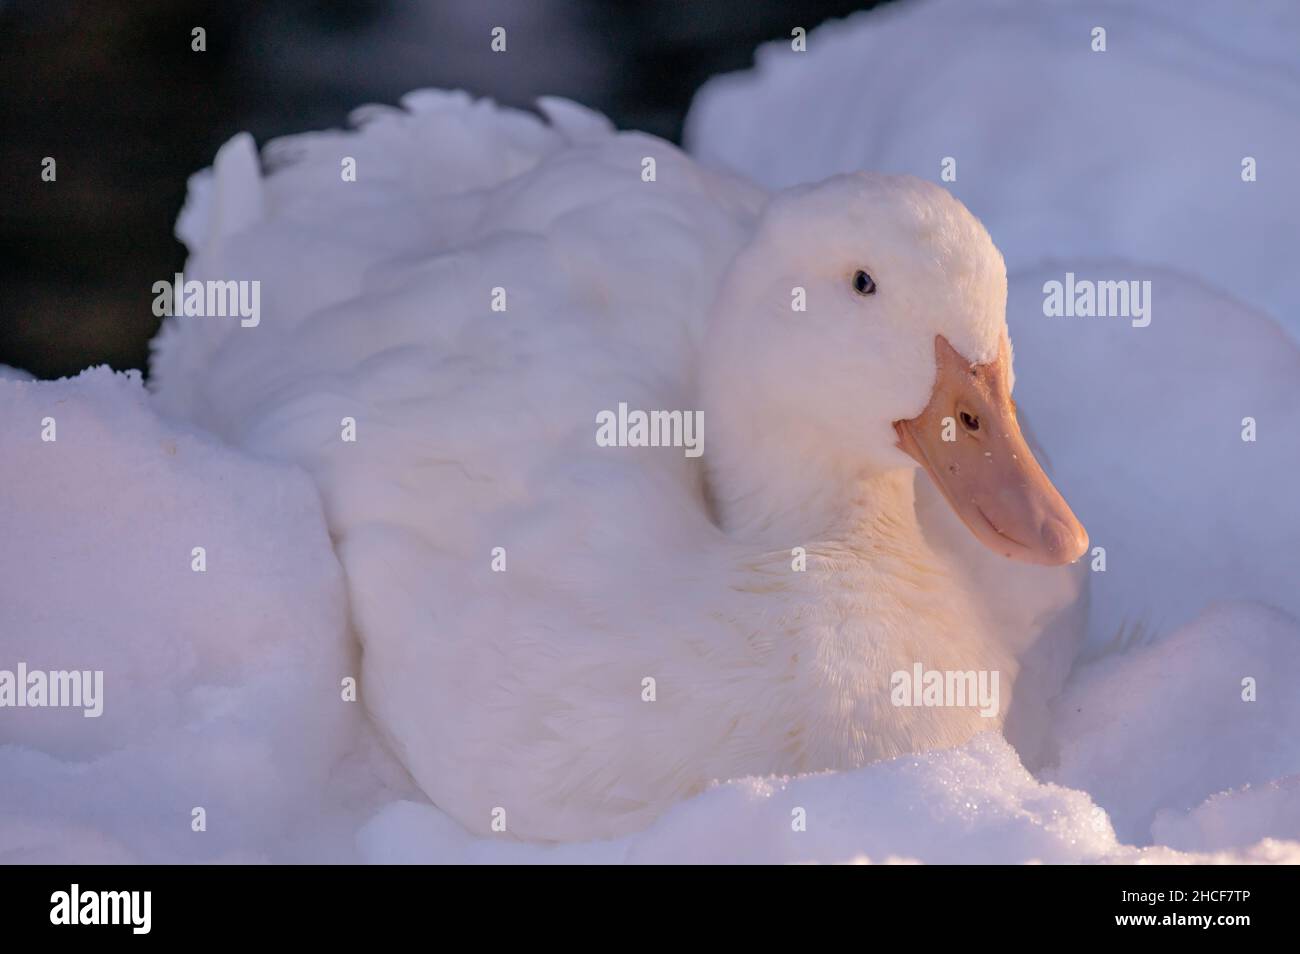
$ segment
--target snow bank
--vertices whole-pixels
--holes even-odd
[[[1097,649],[1117,639],[1151,638],[1189,622],[1210,600],[1257,600],[1300,614],[1300,599],[1293,550],[1300,533],[1300,511],[1294,500],[1300,467],[1300,349],[1267,317],[1178,273],[1123,261],[1101,260],[1071,265],[1079,280],[1141,280],[1151,282],[1151,323],[1139,328],[1126,319],[1045,317],[1043,285],[1064,279],[1066,264],[1044,265],[1011,278],[1007,316],[1015,346],[1016,400],[1050,461],[1053,479],[1089,531],[1091,547],[1104,549],[1104,572],[1093,550],[1088,634]]]
[[[1121,839],[1138,844],[1151,843],[1154,815],[1161,813],[1161,831],[1186,846],[1203,849],[1221,847],[1235,827],[1245,839],[1262,834],[1295,838],[1300,792],[1294,784],[1226,797],[1200,809],[1193,820],[1179,817],[1216,793],[1244,785],[1262,785],[1300,773],[1300,635],[1295,618],[1255,604],[1214,605],[1195,622],[1156,644],[1105,657],[1080,671],[1059,703],[1056,734],[1060,750],[1059,767],[1044,774],[1054,782],[1088,791],[1109,814]]]
[[[1043,782],[1030,775],[1003,739],[989,733],[958,749],[902,758],[848,773],[726,782],[670,811],[645,832],[616,842],[537,847],[500,838],[475,839],[416,794],[405,774],[373,741],[358,707],[341,699],[340,680],[356,670],[341,580],[313,486],[292,468],[254,459],[158,419],[136,376],[96,369],[61,382],[0,382],[0,482],[7,490],[0,512],[0,539],[21,542],[0,552],[0,668],[103,669],[105,704],[98,720],[73,709],[0,709],[0,860],[11,862],[229,861],[516,862],[1300,862],[1300,701],[1292,690],[1300,676],[1300,627],[1282,614],[1251,605],[1223,606],[1155,645],[1105,656],[1085,670],[1058,711],[1059,766]],[[1241,677],[1258,677],[1258,702],[1241,702]],[[206,547],[207,572],[191,570],[193,546]],[[206,832],[191,831],[193,808],[206,809]],[[56,442],[40,440],[45,417],[55,418]]]
[[[1106,813],[1081,791],[1036,781],[1021,765],[1013,749],[999,736],[986,732],[961,748],[894,760],[847,773],[814,775],[788,779],[748,779],[722,784],[672,810],[644,832],[619,841],[547,847],[471,838],[433,807],[403,800],[388,806],[358,836],[363,858],[376,863],[1021,863],[1300,863],[1300,843],[1256,838],[1191,853],[1160,847],[1139,848],[1119,843]],[[1226,809],[1235,824],[1254,806],[1242,805],[1242,812]]]
[[[807,52],[794,53],[787,38],[759,49],[754,70],[713,79],[700,90],[687,120],[686,144],[699,158],[744,172],[764,184],[782,186],[858,169],[911,174],[938,181],[945,156],[956,160],[956,180],[944,183],[986,224],[1013,270],[1049,258],[1105,255],[1180,268],[1269,313],[1300,337],[1300,272],[1292,266],[1294,223],[1300,210],[1300,181],[1288,171],[1300,147],[1300,68],[1294,55],[1300,8],[1282,0],[1251,5],[1249,14],[1222,0],[1152,0],[1138,4],[1083,1],[1032,4],[1007,0],[912,0],[823,25],[807,37]],[[1092,29],[1106,29],[1106,52],[1093,52]],[[1242,161],[1256,159],[1256,182],[1242,181]]]
[[[1181,850],[1217,851],[1251,843],[1265,837],[1289,839],[1300,843],[1300,776],[1292,775],[1256,786],[1247,786],[1214,795],[1189,813],[1167,808],[1157,812],[1151,831],[1154,841]]]
[[[1013,749],[999,736],[987,732],[962,748],[895,760],[851,773],[810,775],[792,779],[749,779],[723,784],[677,807],[642,834],[613,842],[550,848],[469,840],[429,809],[407,802],[388,808],[363,831],[361,841],[365,857],[379,861],[567,862],[624,861],[643,863],[735,863],[891,861],[1095,861],[1120,850],[1106,815],[1081,792],[1037,783],[1021,766]],[[422,829],[423,839],[410,837]]]
[[[351,852],[351,830],[324,824],[322,794],[329,786],[331,769],[359,727],[358,707],[341,700],[340,684],[358,665],[347,639],[344,589],[314,487],[301,472],[248,458],[162,421],[152,411],[138,374],[114,374],[102,367],[61,382],[0,382],[0,541],[0,670],[103,670],[103,715],[87,719],[79,708],[0,708],[0,861],[125,861],[299,859]],[[192,809],[206,809],[206,832],[192,832]],[[206,549],[206,572],[192,570],[194,547]]]
[[[1292,53],[1299,12],[1285,4],[1260,4],[1245,18],[1219,3],[1043,4],[925,0],[885,8],[813,31],[805,55],[780,42],[760,52],[757,71],[710,83],[693,109],[687,136],[699,155],[777,185],[862,167],[938,178],[944,156],[958,160],[953,190],[987,223],[1013,271],[1008,310],[1017,351],[1017,397],[1045,448],[1056,479],[1106,555],[1106,570],[1091,574],[1093,658],[1078,670],[1054,712],[1052,766],[1035,779],[999,736],[834,775],[728,781],[670,811],[644,832],[619,841],[547,847],[471,836],[416,794],[405,774],[374,742],[359,706],[342,700],[341,680],[358,672],[342,579],[313,486],[305,475],[160,420],[137,377],[95,369],[73,380],[41,384],[0,368],[0,668],[104,670],[104,715],[89,720],[77,709],[0,709],[0,861],[366,860],[380,862],[1300,862],[1300,596],[1296,595],[1294,475],[1300,471],[1300,357],[1269,316],[1300,335],[1300,273],[1289,262],[1300,187],[1281,167],[1300,148],[1300,70]],[[1084,277],[1152,281],[1153,323],[1045,317],[1042,286],[1068,270]],[[333,292],[358,278],[337,251]],[[375,221],[426,227],[376,205]],[[1258,159],[1258,182],[1241,181],[1242,157]],[[1108,29],[1106,53],[1089,48],[1095,25]],[[207,572],[192,570],[195,546],[206,548]],[[55,418],[58,441],[41,441],[45,418]],[[205,808],[207,831],[192,831],[193,808]],[[1241,440],[1245,417],[1257,422],[1256,440]]]

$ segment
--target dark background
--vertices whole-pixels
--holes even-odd
[[[210,164],[217,148],[237,131],[249,130],[261,145],[274,136],[343,125],[350,110],[368,102],[395,103],[404,92],[424,86],[459,88],[524,107],[541,94],[564,95],[608,114],[620,128],[638,128],[677,142],[694,91],[711,75],[749,67],[758,44],[876,4],[849,0],[640,0],[349,0],[0,0],[0,165],[6,181],[0,202],[0,361],[44,377],[71,375],[92,364],[144,368],[158,320],[152,313],[152,283],[181,270],[186,253],[171,232],[190,174]],[[490,52],[490,30],[497,25],[508,29],[507,54]],[[57,182],[40,180],[44,156],[57,159]],[[191,50],[191,29],[205,27],[207,52]]]

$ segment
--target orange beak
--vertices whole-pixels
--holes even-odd
[[[1012,559],[1052,566],[1073,562],[1087,551],[1088,538],[1085,530],[1032,455],[1021,432],[1009,389],[1010,348],[1004,337],[997,359],[984,365],[971,365],[940,335],[934,340],[938,373],[928,406],[916,418],[894,422],[899,448],[918,461],[971,532],[989,548]]]

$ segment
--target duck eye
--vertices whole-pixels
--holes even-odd
[[[864,296],[874,294],[876,290],[876,283],[869,274],[862,270],[858,270],[853,277],[853,287],[857,293]]]
[[[960,419],[964,428],[969,431],[974,432],[979,430],[980,424],[978,416],[972,415],[964,411],[960,413]]]

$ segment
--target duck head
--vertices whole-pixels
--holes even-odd
[[[1005,319],[1006,275],[1003,259],[979,221],[943,188],[913,177],[854,174],[779,193],[770,199],[751,243],[737,256],[723,285],[704,351],[705,391],[722,510],[740,515],[766,497],[768,508],[785,506],[771,496],[799,496],[797,467],[848,494],[847,486],[879,472],[921,466],[972,534],[992,550],[1013,559],[1045,565],[1067,564],[1085,553],[1088,535],[1039,465],[1022,435],[1012,394],[1012,352]],[[740,472],[775,442],[781,449],[767,459],[778,483],[771,494]],[[719,447],[719,427],[730,436]]]

